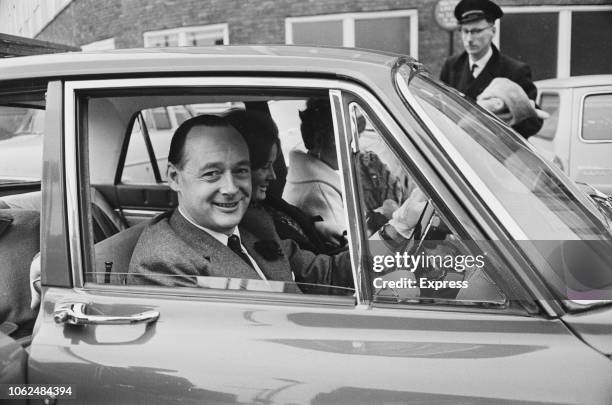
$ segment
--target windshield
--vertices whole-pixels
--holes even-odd
[[[612,299],[612,238],[606,220],[592,203],[573,186],[565,176],[555,171],[529,148],[520,136],[453,91],[448,90],[421,74],[410,78],[409,72],[400,70],[396,77],[398,86],[407,103],[411,98],[419,105],[427,116],[434,136],[465,177],[497,216],[510,235],[521,247],[561,299]]]
[[[8,183],[26,181],[40,181],[42,166],[42,145],[44,122],[44,110],[31,108],[0,106],[0,183]]]

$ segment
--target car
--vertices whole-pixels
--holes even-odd
[[[432,78],[420,64],[405,56],[354,49],[254,45],[201,48],[176,48],[57,54],[0,60],[0,106],[43,112],[42,157],[21,154],[19,160],[39,168],[39,177],[23,176],[0,165],[0,264],[8,280],[1,286],[15,297],[6,320],[7,336],[0,338],[0,377],[6,399],[44,398],[49,402],[69,397],[72,404],[201,403],[612,403],[612,352],[612,235],[610,225],[596,204],[556,166],[542,158],[529,143],[490,114]],[[130,258],[141,231],[157,215],[175,209],[178,200],[163,177],[172,130],[179,121],[159,131],[146,115],[155,111],[226,114],[233,109],[256,110],[268,115],[278,127],[283,151],[276,163],[291,170],[293,153],[306,150],[300,139],[300,113],[312,99],[330,100],[325,113],[332,118],[348,244],[340,254],[349,255],[354,287],[323,285],[330,293],[287,292],[290,282],[233,279],[202,275],[194,278],[192,288],[131,284]],[[369,201],[381,198],[365,185],[379,182],[363,170],[363,156],[376,156],[399,183],[395,205],[402,205],[417,188],[427,197],[412,234],[404,244],[395,244],[368,227]],[[40,310],[29,310],[29,272],[40,265]],[[131,155],[138,157],[139,170],[128,169]],[[283,196],[282,170],[276,194]],[[16,157],[20,149],[2,151]],[[19,141],[15,132],[6,139]]]
[[[535,83],[538,89],[538,103],[551,117],[545,121],[543,127],[537,134],[530,138],[530,142],[548,159],[552,161],[572,179],[576,181],[590,184],[608,195],[612,194],[612,161],[609,157],[612,153],[612,75],[590,75],[542,80]]]

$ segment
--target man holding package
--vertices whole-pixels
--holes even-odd
[[[443,82],[462,92],[469,98],[496,114],[509,125],[526,138],[538,132],[542,125],[545,113],[535,108],[536,88],[531,78],[531,72],[528,65],[502,54],[492,43],[496,30],[495,21],[503,16],[502,9],[490,0],[462,0],[457,4],[454,13],[459,23],[462,40],[465,50],[460,54],[449,57],[444,63],[440,77]]]

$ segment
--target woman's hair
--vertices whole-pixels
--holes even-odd
[[[334,142],[333,124],[329,99],[325,98],[310,98],[307,102],[305,110],[299,112],[301,123],[301,131],[302,137],[305,147],[309,150],[322,146],[328,145]]]
[[[280,151],[280,143],[278,135],[278,129],[275,123],[269,115],[263,112],[259,111],[236,109],[231,109],[225,116],[232,126],[238,130],[243,137],[248,146],[251,164],[251,168],[255,170],[262,168],[267,162],[271,148],[276,144]]]

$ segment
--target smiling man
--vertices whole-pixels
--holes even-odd
[[[440,77],[442,82],[462,92],[469,98],[475,101],[480,94],[488,87],[495,78],[506,78],[520,86],[534,103],[538,92],[531,78],[531,71],[528,65],[500,53],[492,42],[496,32],[495,21],[503,16],[503,12],[496,4],[489,0],[462,0],[457,5],[454,11],[455,17],[459,23],[464,52],[448,58],[444,63]],[[541,118],[533,116],[511,126],[524,137],[528,137],[538,132],[543,123]]]
[[[184,122],[176,131],[172,139],[168,159],[167,175],[169,186],[178,194],[178,208],[172,212],[156,217],[143,231],[136,245],[130,261],[128,283],[133,284],[153,284],[167,286],[196,286],[198,276],[208,276],[283,281],[288,282],[285,292],[334,293],[351,290],[330,289],[325,286],[353,287],[352,274],[348,251],[335,256],[317,255],[300,249],[294,241],[279,239],[271,217],[262,210],[249,207],[252,192],[249,153],[246,143],[238,131],[223,118],[211,115],[202,115]],[[302,283],[298,291],[291,283]]]

